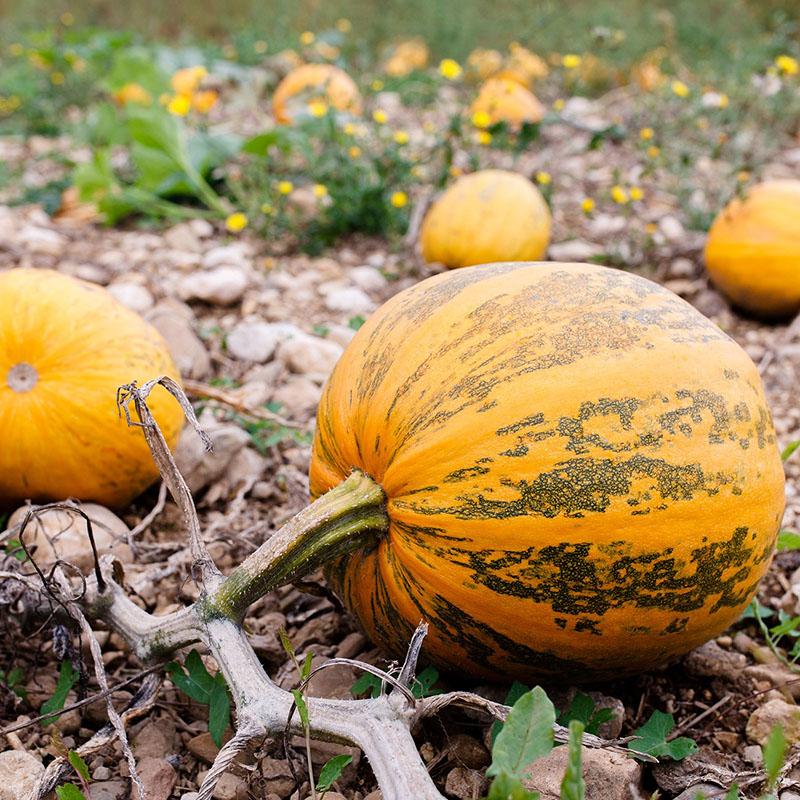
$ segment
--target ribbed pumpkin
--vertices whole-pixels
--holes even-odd
[[[511,129],[518,129],[524,122],[537,123],[544,117],[545,109],[536,97],[526,88],[515,81],[508,78],[499,77],[487,80],[480,89],[470,108],[471,114],[484,113],[488,115],[491,124],[505,122]]]
[[[629,273],[591,265],[551,263],[501,263],[442,273],[398,294],[370,317],[347,348],[328,381],[319,407],[310,476],[315,497],[337,485],[356,467],[373,478],[385,491],[390,528],[374,547],[342,556],[328,566],[328,580],[376,643],[398,655],[421,618],[431,623],[424,657],[440,667],[481,678],[610,677],[655,666],[698,645],[730,626],[750,601],[770,559],[784,505],[784,477],[773,428],[757,370],[742,349],[692,307],[661,286]]]
[[[348,74],[338,67],[328,64],[306,64],[294,69],[286,75],[278,85],[273,96],[272,104],[274,117],[279,123],[290,124],[298,114],[306,110],[310,102],[320,99],[337,110],[359,115],[362,110],[361,98],[356,84]]]
[[[136,314],[120,304],[103,288],[48,270],[14,269],[0,273],[0,484],[0,508],[29,498],[37,501],[76,498],[112,506],[123,506],[159,476],[140,429],[128,427],[116,408],[116,388],[137,379],[140,384],[163,373],[177,379],[178,373],[159,333]],[[153,412],[170,444],[175,443],[184,419],[179,405],[159,386],[151,394]]]
[[[766,317],[782,317],[800,312],[800,180],[774,180],[751,187],[743,199],[734,199],[718,216],[710,229],[705,251],[705,260],[710,278],[734,304],[752,313]]]
[[[549,244],[551,217],[548,207],[537,188],[527,179],[519,174],[502,170],[483,170],[457,179],[430,208],[423,222],[420,235],[423,257],[430,262],[440,262],[449,267],[459,267],[495,261],[523,261],[541,258]]]

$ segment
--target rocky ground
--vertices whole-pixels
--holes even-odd
[[[118,300],[150,319],[166,339],[214,443],[213,455],[203,455],[197,439],[188,433],[179,446],[178,459],[198,503],[206,539],[220,567],[229,568],[308,502],[309,436],[321,386],[360,321],[388,297],[431,272],[407,246],[388,248],[386,241],[354,238],[316,259],[299,254],[281,255],[268,243],[246,236],[231,237],[202,219],[159,230],[102,228],[73,213],[53,220],[37,206],[0,207],[0,269],[23,266],[55,269],[107,287]],[[612,738],[641,724],[655,707],[674,714],[680,731],[702,745],[698,756],[653,768],[598,750],[586,756],[590,800],[659,796],[686,800],[695,794],[686,788],[702,778],[710,794],[759,769],[762,745],[773,723],[781,720],[791,741],[800,742],[800,680],[767,649],[754,624],[743,624],[670,667],[621,683],[587,688],[615,713],[601,733]],[[565,137],[554,131],[530,159],[524,170],[559,162],[560,191],[554,198],[555,232],[550,258],[577,261],[612,253],[685,297],[736,339],[761,368],[781,443],[786,444],[800,433],[800,330],[797,325],[767,325],[736,315],[708,283],[702,269],[702,234],[689,231],[676,204],[654,191],[634,216],[629,209],[584,216],[575,211],[582,197],[615,170],[614,157],[586,151],[583,133]],[[127,585],[142,605],[161,614],[195,598],[185,537],[175,505],[161,504],[156,486],[118,517],[100,508],[91,513],[105,521],[99,532],[125,564]],[[276,634],[285,627],[298,653],[313,649],[316,663],[337,654],[381,664],[381,658],[347,615],[326,597],[287,587],[256,604],[245,622],[260,657],[282,686],[291,687],[296,676]],[[134,751],[150,800],[190,799],[217,751],[208,733],[207,710],[167,685],[149,716],[130,725]],[[454,712],[429,723],[419,734],[420,751],[446,796],[467,800],[485,792],[487,725]],[[51,629],[23,630],[17,620],[4,616],[0,663],[26,663],[27,702],[0,686],[0,726],[26,721],[53,691],[58,671]],[[306,798],[309,786],[297,789],[279,741],[266,740],[225,776],[214,796],[220,800]],[[58,751],[51,732],[33,724],[6,735],[0,756],[0,800],[23,797],[25,779]],[[800,607],[800,556],[791,552],[778,555],[762,588],[761,602],[797,615]],[[121,800],[130,796],[127,769],[117,744],[89,758],[92,800]],[[56,725],[64,746],[71,748],[88,739],[107,719],[102,701],[65,713]],[[328,800],[377,800],[368,764],[357,754]],[[142,670],[118,636],[100,632],[104,661],[113,685]],[[329,670],[315,680],[311,693],[346,698],[357,675],[346,667]],[[785,528],[800,528],[800,457],[789,461]],[[556,798],[562,770],[555,755],[536,779],[544,798]],[[787,149],[765,173],[785,176],[800,164],[800,149]],[[790,774],[780,800],[800,797],[800,769]],[[311,755],[320,765],[341,748],[315,743]],[[66,558],[81,561],[72,547],[81,540],[77,531],[73,541],[61,534]],[[573,689],[548,687],[555,704],[564,706]],[[125,704],[137,682],[114,693],[115,705]],[[42,523],[60,531],[70,523],[55,517]],[[504,688],[479,687],[488,696],[502,700]],[[6,143],[6,149],[25,159],[24,146]],[[279,419],[260,412],[268,401]],[[124,541],[128,530],[135,530],[133,549]]]

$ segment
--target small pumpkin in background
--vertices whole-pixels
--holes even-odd
[[[460,177],[433,203],[422,224],[420,236],[423,257],[429,262],[438,262],[452,268],[497,261],[523,261],[541,258],[549,245],[552,216],[542,195],[533,183],[518,173],[490,168]]]
[[[308,109],[309,103],[319,100],[339,111],[345,111],[357,115],[362,112],[362,100],[355,82],[345,71],[331,64],[305,64],[290,71],[277,86],[272,101],[273,113],[277,122],[284,124],[291,124],[297,116]]]
[[[546,77],[550,71],[548,65],[542,58],[518,43],[512,42],[509,46],[509,55],[503,67],[494,77],[506,78],[514,81],[527,88],[531,88],[536,80]]]
[[[383,67],[385,74],[394,77],[404,77],[417,70],[422,70],[427,66],[429,59],[429,48],[423,39],[419,37],[414,38],[400,42],[391,51]]]
[[[717,635],[742,615],[768,566],[784,508],[784,475],[774,430],[757,369],[746,353],[710,321],[667,289],[634,274],[591,264],[490,264],[439,274],[396,295],[371,316],[351,341],[329,379],[319,406],[310,473],[311,495],[320,496],[359,469],[384,489],[389,526],[385,536],[326,563],[327,580],[376,643],[399,657],[420,618],[431,624],[424,646],[425,658],[444,669],[484,679],[611,678],[660,665]]]
[[[518,129],[525,123],[537,123],[544,117],[545,109],[533,93],[517,82],[508,78],[494,77],[486,81],[481,87],[477,96],[470,107],[470,111],[473,116],[478,113],[487,115],[491,125],[504,121],[511,129]]]
[[[493,76],[501,70],[503,66],[504,60],[503,54],[499,51],[494,49],[476,48],[469,55],[467,59],[467,75],[474,80],[479,81],[484,81]]]
[[[177,380],[179,375],[160,334],[139,316],[119,303],[103,288],[53,271],[16,268],[0,273],[0,485],[0,508],[29,499],[40,501],[76,498],[118,508],[131,500],[159,477],[142,431],[128,424],[115,405],[118,386],[165,375]],[[183,414],[177,402],[159,386],[151,394],[151,408],[169,444],[174,446],[183,423]]]
[[[710,229],[705,250],[705,260],[710,279],[733,304],[755,315],[770,318],[781,318],[800,312],[800,180],[775,180],[758,184],[747,190],[745,195],[730,202],[714,221]]]

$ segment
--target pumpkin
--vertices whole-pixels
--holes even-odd
[[[493,76],[501,70],[503,66],[503,57],[502,53],[494,49],[476,48],[469,55],[467,59],[468,74],[471,78],[483,81]]]
[[[518,83],[508,78],[491,78],[483,84],[470,108],[471,114],[484,113],[488,115],[490,126],[503,121],[513,129],[517,129],[524,123],[535,123],[541,121],[546,110],[536,97],[527,89]]]
[[[398,43],[393,49],[384,65],[384,72],[393,77],[404,77],[416,70],[422,70],[427,66],[429,58],[429,51],[427,45],[423,39],[416,37]]]
[[[121,507],[159,477],[142,433],[119,415],[115,401],[117,388],[134,380],[141,382],[166,374],[177,379],[178,373],[159,333],[140,317],[120,304],[103,288],[52,271],[17,268],[0,273],[0,489],[0,508],[28,499],[38,501],[74,498]],[[184,419],[179,405],[159,386],[151,395],[154,414],[170,446],[175,443]]]
[[[328,581],[378,645],[399,656],[420,618],[430,623],[425,656],[439,667],[480,678],[611,677],[652,667],[687,651],[727,628],[748,605],[770,560],[784,506],[784,478],[773,426],[756,367],[742,349],[694,308],[663,287],[633,274],[593,265],[545,262],[492,264],[436,275],[396,295],[369,318],[346,349],[327,382],[319,407],[310,474],[312,495],[320,496],[358,469],[370,476],[384,490],[390,529],[374,546],[337,557],[327,565]]]
[[[736,198],[717,216],[710,229],[705,250],[706,266],[712,281],[734,304],[754,314],[766,317],[782,317],[800,312],[800,180],[774,180],[757,185],[748,190],[744,198]]]
[[[337,110],[359,115],[362,110],[361,98],[356,84],[348,74],[338,67],[328,64],[305,64],[290,71],[277,86],[272,101],[274,116],[279,123],[289,124],[315,100],[321,100]]]
[[[420,235],[423,257],[430,262],[440,262],[449,267],[458,267],[501,260],[522,261],[541,258],[550,242],[551,214],[539,190],[526,178],[516,173],[494,169],[481,171],[458,178],[430,208],[422,224]]]
[[[549,68],[543,59],[518,43],[509,44],[509,56],[504,67],[494,77],[506,78],[514,81],[527,88],[531,87],[536,80],[546,77],[549,73]]]

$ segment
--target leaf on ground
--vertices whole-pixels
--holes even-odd
[[[55,793],[58,800],[86,800],[86,797],[78,787],[71,783],[68,783],[55,788]]]
[[[518,681],[514,681],[508,691],[504,703],[509,706],[513,706],[519,698],[523,696],[526,692],[530,691],[530,687]],[[497,736],[502,728],[504,723],[500,721],[496,721],[492,727],[492,744],[494,745]]]
[[[309,717],[308,708],[304,697],[301,691],[297,689],[293,689],[292,692],[303,727],[308,731],[309,725]]]
[[[648,721],[634,732],[634,736],[639,737],[628,744],[628,750],[648,754],[657,758],[663,757],[678,761],[697,751],[698,747],[695,741],[687,737],[679,737],[667,742],[668,736],[675,726],[673,715],[655,710]]]
[[[540,796],[538,792],[533,792],[525,788],[518,777],[512,776],[505,772],[500,772],[493,780],[488,793],[486,800],[539,800]]]
[[[53,695],[40,706],[40,714],[46,714],[62,710],[70,690],[77,682],[79,678],[79,673],[75,671],[70,661],[65,659],[61,665],[59,676]],[[59,718],[61,714],[55,714],[42,720],[42,725],[48,725],[56,722]]]
[[[767,776],[768,785],[770,789],[774,788],[777,779],[785,763],[785,759],[788,745],[781,725],[776,725],[772,729],[766,742],[762,749],[764,765]]]
[[[90,775],[88,765],[76,751],[70,750],[68,753],[68,758],[69,762],[78,774],[87,782],[90,780]]]
[[[218,673],[214,680],[214,686],[210,694],[209,707],[209,732],[217,748],[222,746],[224,733],[229,724],[231,713],[230,700],[227,685],[222,675]]]
[[[343,754],[332,757],[327,761],[320,771],[316,787],[317,792],[324,792],[329,790],[333,784],[341,775],[345,767],[352,762],[352,756]]]

